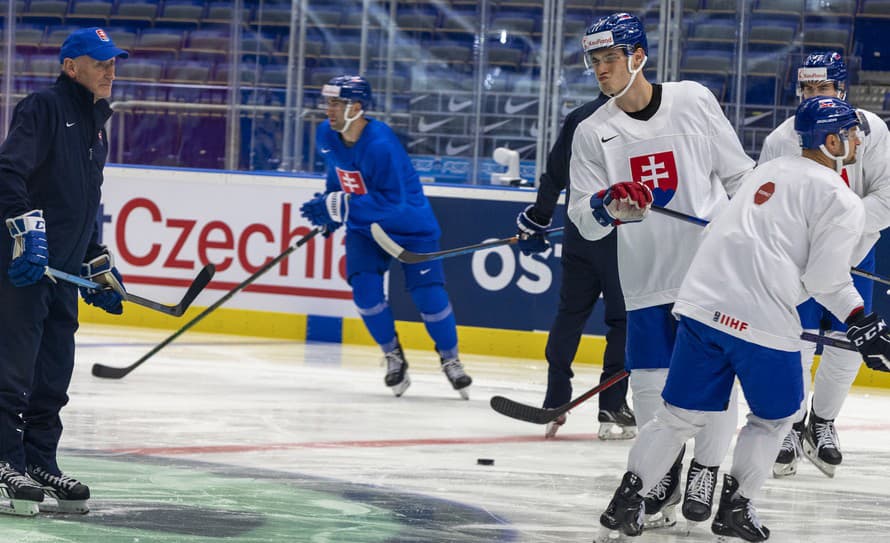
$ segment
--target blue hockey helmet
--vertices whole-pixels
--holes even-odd
[[[855,108],[845,101],[835,97],[814,97],[803,101],[797,109],[793,126],[799,135],[800,145],[803,149],[819,149],[829,134],[839,135],[842,139],[846,139],[845,131],[849,129],[860,125],[860,119]]]
[[[356,75],[345,75],[332,78],[322,89],[322,96],[328,98],[339,98],[350,102],[357,101],[361,103],[364,109],[369,107],[373,101],[370,83],[364,77]]]
[[[812,52],[805,60],[803,64],[798,70],[798,95],[800,95],[800,84],[805,83],[813,83],[827,81],[834,82],[836,89],[843,99],[845,93],[848,75],[846,65],[841,54],[835,51]]]
[[[599,49],[617,47],[622,47],[628,56],[632,55],[637,47],[641,47],[644,53],[648,54],[648,45],[643,23],[636,16],[623,12],[601,17],[592,23],[587,29],[582,39],[582,51],[586,54]]]

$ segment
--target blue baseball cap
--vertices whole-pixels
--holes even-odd
[[[59,57],[61,63],[66,58],[76,58],[83,55],[87,55],[98,61],[105,61],[115,57],[128,58],[128,52],[117,47],[105,31],[99,26],[76,30],[69,35],[62,44]]]

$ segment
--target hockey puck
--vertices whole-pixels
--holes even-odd
[[[494,459],[486,458],[478,458],[477,460],[477,464],[480,465],[485,465],[487,466],[494,465]]]

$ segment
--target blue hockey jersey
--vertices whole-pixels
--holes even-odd
[[[343,191],[351,194],[346,228],[349,233],[358,233],[370,237],[370,224],[376,222],[398,242],[402,239],[438,239],[441,231],[428,200],[425,196],[418,176],[406,152],[390,127],[384,123],[368,117],[368,122],[356,143],[350,147],[345,145],[337,132],[332,129],[327,119],[318,126],[316,140],[319,152],[326,162],[327,168],[326,192]]]

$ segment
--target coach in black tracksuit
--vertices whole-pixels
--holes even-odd
[[[82,264],[108,252],[98,242],[97,215],[108,145],[104,125],[112,112],[106,99],[110,96],[116,58],[128,55],[116,47],[102,29],[90,28],[74,31],[63,44],[60,55],[61,73],[53,86],[26,96],[15,108],[7,138],[0,147],[0,219],[17,219],[22,228],[19,237],[8,224],[13,239],[21,237],[25,253],[17,260],[9,250],[13,240],[0,243],[0,429],[0,468],[32,473],[32,466],[52,475],[61,475],[55,456],[62,429],[59,413],[68,400],[67,391],[74,365],[74,333],[78,327],[77,289],[69,283],[55,283],[41,273],[47,262],[35,245],[42,245],[50,267],[74,274],[83,274]],[[114,314],[122,311],[120,295],[106,291],[84,291],[85,300]],[[13,272],[29,265],[33,268],[22,276]],[[25,262],[29,257],[39,264]]]
[[[571,365],[576,354],[585,325],[601,293],[605,302],[605,322],[608,327],[601,382],[624,369],[624,354],[626,335],[626,312],[618,275],[616,234],[615,230],[602,240],[590,241],[583,238],[573,223],[566,217],[561,261],[562,275],[558,312],[549,332],[545,353],[549,365],[547,390],[543,407],[554,408],[568,403],[572,397]],[[578,124],[591,115],[609,99],[601,94],[598,98],[572,111],[566,118],[556,141],[548,156],[545,173],[541,176],[535,203],[523,212],[531,221],[544,228],[550,223],[560,192],[565,189],[568,202],[569,180],[569,164],[571,156],[573,135]],[[599,396],[600,411],[616,412],[624,406],[627,389],[626,379],[603,391]],[[526,253],[544,251],[547,246],[542,237],[534,236],[527,241],[520,240],[519,247]],[[521,213],[518,222],[523,222]]]

